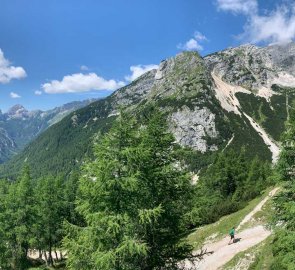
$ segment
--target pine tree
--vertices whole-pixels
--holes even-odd
[[[137,205],[141,220],[139,232],[148,247],[148,253],[141,265],[141,269],[178,269],[178,263],[179,261],[191,256],[191,247],[185,242],[180,241],[180,236],[187,231],[184,222],[183,224],[184,216],[191,210],[192,194],[192,187],[190,183],[190,177],[187,173],[184,168],[179,167],[180,162],[175,157],[174,142],[175,140],[172,134],[168,132],[168,128],[163,114],[151,107],[151,112],[146,115],[146,126],[141,129],[142,139],[139,146],[132,155],[134,159],[134,165],[138,168],[140,188],[138,191],[139,199]]]
[[[82,227],[67,225],[68,234],[64,241],[65,248],[68,252],[68,269],[131,269],[170,269],[177,268],[177,262],[190,253],[190,247],[179,242],[180,234],[186,231],[181,221],[189,206],[190,187],[188,176],[177,169],[176,162],[173,158],[173,137],[167,133],[165,123],[159,115],[151,116],[146,125],[136,128],[136,122],[128,115],[122,113],[112,130],[95,144],[95,160],[86,164],[80,180],[80,193],[77,210],[84,217],[86,225]]]
[[[7,200],[9,187],[9,183],[5,180],[1,180],[0,183],[0,240],[1,238],[0,245],[0,268],[3,269],[9,269],[10,267],[9,262],[10,254],[7,243],[9,239],[8,240],[8,235],[7,218]]]
[[[133,123],[128,121],[126,115],[122,114],[111,132],[96,143],[94,147],[95,161],[86,163],[80,182],[78,206],[77,210],[85,219],[86,227],[68,226],[68,235],[65,240],[65,247],[68,251],[68,258],[67,263],[69,269],[130,269],[134,269],[134,261],[145,255],[147,251],[146,245],[140,241],[137,237],[130,212],[134,212],[134,205],[132,201],[134,191],[137,185],[136,173],[129,168],[128,163],[128,148],[136,146],[136,140],[133,128]]]
[[[67,180],[65,181],[63,193],[64,201],[64,208],[63,210],[64,214],[63,214],[66,221],[70,223],[78,225],[83,223],[81,216],[77,213],[76,208],[76,203],[77,195],[79,180],[79,174],[77,171],[73,171]]]
[[[294,106],[295,108],[295,101],[293,105],[293,106],[289,113],[290,114],[289,119],[289,120],[286,124],[286,131],[283,136],[283,149],[280,155],[280,158],[277,167],[281,175],[281,178],[286,181],[291,180],[291,181],[295,180],[295,111]]]
[[[63,236],[64,207],[63,194],[63,180],[59,177],[54,178],[52,177],[45,177],[38,180],[38,185],[36,191],[37,203],[38,207],[37,209],[38,221],[35,229],[36,235],[41,238],[36,240],[37,244],[39,250],[43,250],[46,255],[46,260],[48,265],[53,265],[53,260],[52,255],[55,249],[59,247]]]
[[[295,209],[295,137],[295,105],[294,103],[290,113],[289,120],[286,125],[286,131],[284,135],[283,149],[281,153],[277,168],[280,174],[281,180],[285,182],[285,187],[275,199],[275,210],[274,221],[275,225],[280,224],[280,227],[276,226],[276,232],[273,247],[273,253],[274,257],[272,269],[293,269],[295,264],[295,258],[294,254],[295,246],[295,215],[294,217]]]
[[[33,194],[33,190],[32,179],[30,173],[29,167],[25,167],[21,176],[21,178],[17,186],[16,198],[14,199],[18,202],[16,215],[18,226],[16,229],[17,233],[17,238],[24,251],[24,259],[26,259],[28,252],[30,241],[32,238],[32,226],[36,221],[36,217],[34,209],[35,203],[35,199]]]
[[[30,241],[33,237],[32,232],[32,228],[35,221],[35,217],[34,206],[35,202],[32,190],[33,188],[29,168],[25,167],[20,177],[16,183],[12,183],[9,187],[9,190],[6,199],[6,210],[5,214],[6,222],[6,228],[7,244],[9,252],[8,256],[12,269],[23,269],[27,263],[27,258],[29,247]]]

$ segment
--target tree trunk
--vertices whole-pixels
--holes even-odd
[[[52,250],[51,242],[49,245],[49,252],[48,257],[49,265],[52,266],[53,266]]]
[[[48,265],[48,260],[47,253],[48,252],[44,251],[45,260],[47,265]]]
[[[51,231],[49,228],[49,251],[48,258],[50,267],[51,266],[53,266],[52,251],[52,238]]]
[[[55,254],[55,260],[58,261],[58,255],[56,249],[54,250]]]

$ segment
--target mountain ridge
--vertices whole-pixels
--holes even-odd
[[[295,71],[291,67],[295,58],[295,43],[286,46],[260,47],[248,45],[226,50],[202,57],[196,52],[183,52],[161,62],[158,69],[147,72],[130,84],[116,91],[111,95],[72,113],[42,134],[21,153],[1,168],[0,175],[7,176],[18,171],[25,161],[31,166],[36,175],[40,175],[41,171],[52,174],[63,173],[68,173],[76,167],[81,165],[85,157],[91,153],[91,146],[96,133],[108,131],[118,114],[120,108],[124,107],[133,114],[137,115],[145,105],[151,103],[159,107],[166,113],[170,131],[173,133],[191,170],[197,171],[211,163],[215,155],[221,151],[232,149],[240,151],[243,146],[248,157],[259,156],[262,160],[276,161],[280,137],[284,129],[284,123],[287,118],[287,95],[291,102],[294,98],[293,84],[295,80]],[[278,62],[276,57],[283,49],[284,61]],[[225,85],[224,89],[219,88],[217,79]]]
[[[17,104],[8,109],[5,113],[0,112],[0,163],[4,162],[23,149],[25,145],[35,138],[46,129],[59,121],[68,114],[74,110],[85,106],[94,101],[95,100],[87,100],[79,102],[72,102],[50,110],[45,111],[39,110],[34,110],[30,111],[20,104]]]

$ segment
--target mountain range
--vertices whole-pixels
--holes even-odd
[[[5,114],[0,111],[0,163],[4,162],[19,152],[30,142],[50,126],[56,123],[71,112],[87,105],[94,101],[94,100],[87,100],[79,102],[72,102],[56,108],[46,111],[37,110],[31,111],[26,110],[23,106],[18,104],[9,109]]]
[[[157,70],[152,70],[144,74],[130,84],[118,90],[111,95],[70,113],[60,121],[53,125],[58,114],[54,114],[45,121],[34,125],[36,132],[30,138],[38,137],[27,145],[22,151],[0,167],[0,175],[14,177],[25,164],[29,164],[34,174],[39,176],[45,173],[51,174],[68,173],[76,167],[81,165],[85,157],[91,155],[92,144],[97,132],[103,133],[109,129],[122,107],[136,115],[149,103],[159,107],[166,113],[170,131],[174,134],[176,140],[190,169],[196,172],[210,164],[217,153],[231,149],[239,150],[244,147],[246,156],[252,158],[257,156],[264,160],[277,161],[280,149],[280,138],[283,131],[285,122],[288,117],[288,110],[295,98],[295,43],[263,47],[248,45],[231,48],[202,57],[196,52],[183,52],[171,58],[162,61]],[[20,148],[25,144],[17,142],[16,137],[6,136],[10,133],[5,129],[0,135],[2,143],[13,149],[16,143]],[[23,108],[14,108],[14,115],[22,114]],[[14,118],[8,117],[10,122],[14,122]],[[42,113],[39,113],[37,119],[41,118]],[[41,135],[36,136],[45,129]]]

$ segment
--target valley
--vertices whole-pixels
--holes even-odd
[[[49,127],[57,123],[73,111],[88,105],[95,100],[88,100],[80,102],[74,102],[46,111],[37,110],[35,111],[28,111],[21,105],[16,105],[11,108],[5,113],[0,112],[0,164],[8,160],[21,151],[29,143]]]

